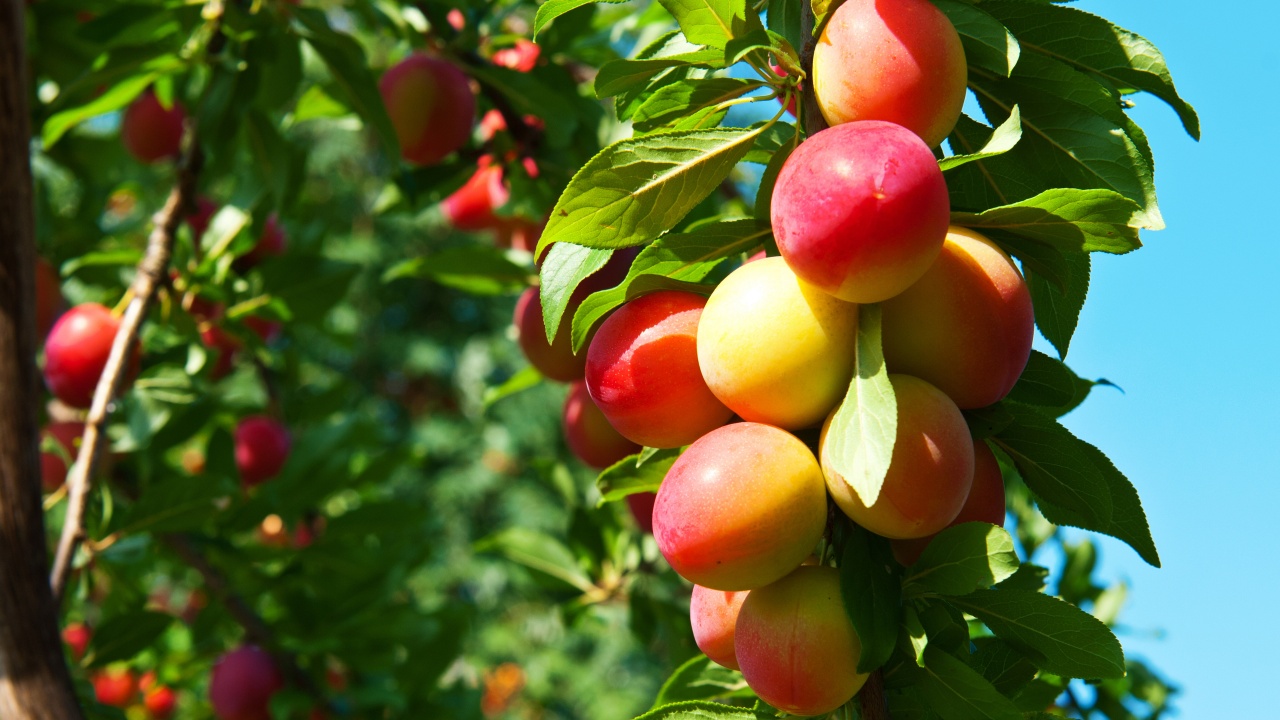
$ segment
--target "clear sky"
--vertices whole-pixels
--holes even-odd
[[[1144,656],[1183,687],[1180,718],[1280,718],[1276,689],[1280,627],[1273,616],[1278,591],[1276,526],[1280,500],[1280,263],[1275,216],[1279,206],[1273,133],[1280,122],[1280,10],[1275,3],[1249,0],[1218,5],[1187,0],[1084,0],[1074,6],[1097,13],[1150,39],[1164,52],[1181,94],[1200,111],[1203,140],[1197,144],[1184,133],[1173,112],[1151,96],[1138,95],[1134,116],[1147,132],[1156,157],[1159,200],[1168,229],[1144,235],[1144,249],[1124,257],[1094,255],[1093,285],[1067,360],[1084,377],[1106,377],[1124,388],[1124,394],[1101,388],[1064,421],[1074,432],[1100,446],[1135,483],[1144,502],[1164,568],[1150,569],[1127,547],[1112,541],[1102,543],[1102,576],[1131,582],[1130,602],[1121,618],[1131,630],[1121,638],[1129,652]]]

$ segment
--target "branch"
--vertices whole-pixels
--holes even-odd
[[[805,39],[800,54],[801,66],[806,78],[801,88],[800,106],[799,108],[806,137],[810,136],[828,127],[819,107],[817,101],[813,76],[813,59],[817,43],[816,30],[816,20],[809,0],[801,0],[801,11],[802,35]],[[829,7],[827,17],[840,5],[842,0],[834,0]]]
[[[86,535],[83,524],[90,486],[106,448],[104,429],[114,401],[123,384],[143,321],[159,287],[167,281],[167,271],[178,227],[183,220],[185,211],[195,197],[197,180],[203,164],[197,133],[193,130],[190,134],[187,151],[179,169],[176,183],[162,209],[154,218],[155,225],[149,236],[145,255],[139,264],[129,291],[131,299],[125,310],[87,416],[82,443],[67,481],[69,491],[67,512],[56,552],[50,582],[56,602],[61,600],[71,572],[73,556]]]
[[[858,695],[860,704],[862,720],[891,720],[887,706],[882,671],[878,669],[871,674]]]

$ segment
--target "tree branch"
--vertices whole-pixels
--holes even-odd
[[[869,676],[858,696],[863,720],[890,720],[886,699],[882,671],[878,669]]]
[[[806,137],[810,136],[828,127],[817,102],[813,77],[813,59],[817,43],[816,32],[818,28],[811,4],[808,0],[801,0],[801,20],[804,42],[800,52],[801,66],[806,78],[801,88],[800,104],[799,108]],[[828,17],[841,4],[841,0],[834,0],[828,8]]]

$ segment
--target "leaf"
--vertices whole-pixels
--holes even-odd
[[[865,505],[872,506],[877,500],[892,457],[897,431],[897,410],[896,399],[884,361],[881,342],[881,310],[878,304],[859,305],[855,371],[849,390],[831,421],[822,450],[824,470],[850,485]]]
[[[943,651],[931,646],[923,650],[924,672],[915,686],[925,703],[944,720],[1022,720],[1022,715],[1011,701],[1003,696],[982,676],[962,661]]]
[[[1141,247],[1136,216],[1140,209],[1136,203],[1112,191],[1060,188],[1046,191],[1030,199],[984,211],[980,213],[956,212],[952,214],[952,223],[984,231],[997,231],[1043,243],[1067,252],[1103,252],[1122,254]]]
[[[1015,589],[1039,592],[1045,588],[1049,570],[1046,568],[1028,563],[1023,563],[1014,574],[997,585],[1000,589]]]
[[[1014,415],[1014,422],[1001,430],[994,438],[995,443],[1014,461],[1028,487],[1037,497],[1047,500],[1056,506],[1076,513],[1087,529],[1110,527],[1112,512],[1112,498],[1105,479],[1083,448],[1084,444],[1057,422],[1030,407],[1006,402],[1001,404]]]
[[[748,692],[746,683],[740,672],[723,667],[712,661],[704,655],[699,654],[679,666],[663,684],[652,707],[657,708],[677,702],[709,699],[734,694],[740,694],[744,689]]]
[[[984,2],[983,8],[995,15],[1017,35],[1028,52],[1046,56],[1093,75],[1117,89],[1146,91],[1161,99],[1175,110],[1188,134],[1198,140],[1200,136],[1199,118],[1193,107],[1179,96],[1163,55],[1150,41],[1102,18],[1077,9],[1059,6],[1036,8],[1021,2]]]
[[[989,587],[1013,575],[1019,565],[1012,538],[1003,528],[983,522],[970,522],[947,528],[934,537],[915,564],[908,569],[904,581],[904,592],[909,598],[929,593],[941,595],[964,595],[976,589]]]
[[[597,97],[603,99],[620,93],[629,88],[641,83],[645,83],[660,72],[681,66],[700,65],[719,66],[723,58],[722,54],[714,50],[702,49],[697,46],[689,46],[691,49],[683,53],[675,53],[635,59],[610,61],[602,65],[594,80],[594,89]],[[681,37],[672,37],[672,42],[688,43]]]
[[[329,118],[345,116],[351,112],[349,108],[335,100],[325,92],[320,85],[311,85],[298,101],[293,111],[293,119],[295,123],[318,118]]]
[[[969,658],[969,665],[978,672],[1002,694],[1011,698],[1035,677],[1037,670],[1034,664],[1002,640],[992,637],[981,637],[971,640],[976,650]]]
[[[1060,288],[1036,272],[1027,272],[1026,277],[1033,304],[1036,325],[1044,336],[1058,351],[1060,358],[1065,358],[1089,289],[1091,266],[1090,255],[1083,253],[1068,253],[1064,258],[1069,271],[1064,287]]]
[[[601,472],[596,481],[597,488],[601,494],[601,504],[622,499],[631,494],[657,491],[664,477],[681,453],[681,448],[657,450],[645,457],[641,454],[630,455]]]
[[[657,288],[656,280],[671,280],[686,283],[699,283],[726,259],[756,247],[765,242],[772,235],[769,227],[751,220],[730,220],[702,226],[688,233],[664,235],[642,250],[633,263],[625,279],[616,287],[593,293],[580,304],[573,318],[573,345],[575,353],[585,346],[593,330],[607,314],[628,300]]]
[[[140,610],[110,617],[95,629],[85,657],[86,666],[99,667],[115,662],[129,660],[155,643],[175,619],[171,614]]]
[[[902,585],[893,569],[895,565],[887,541],[850,522],[845,525],[847,529],[839,562],[841,592],[845,608],[861,643],[861,650],[857,671],[870,672],[883,665],[892,654],[896,644],[901,611]]]
[[[941,170],[946,171],[974,161],[992,157],[1005,153],[1014,147],[1021,138],[1022,132],[1020,114],[1016,104],[1008,117],[1000,126],[992,130],[990,135],[979,148],[961,155],[953,155],[940,159],[938,163]]]
[[[641,104],[632,117],[633,128],[641,132],[648,132],[666,124],[678,121],[702,110],[709,110],[718,104],[738,97],[764,86],[763,81],[732,78],[708,78],[681,81],[662,87]]]
[[[1079,379],[1065,364],[1038,351],[1033,350],[1023,371],[1007,397],[1012,401],[1041,406],[1053,407],[1066,405],[1072,401],[1076,393],[1076,384]]]
[[[978,6],[955,0],[931,0],[950,19],[960,36],[968,63],[985,68],[1008,78],[1017,63],[1021,52],[1018,39],[998,20]]]
[[[477,553],[498,553],[513,561],[557,579],[585,593],[594,590],[594,585],[590,578],[577,563],[571,550],[558,540],[535,530],[513,526],[481,540],[474,545]]]
[[[1123,652],[1119,642],[1104,624],[1082,610],[1061,600],[1039,593],[1020,590],[997,589],[977,591],[964,597],[949,599],[952,604],[981,621],[996,635],[1024,653],[1029,660],[1046,672],[1073,678],[1123,678],[1125,669]]]
[[[541,282],[539,293],[547,342],[553,344],[564,314],[581,282],[602,268],[609,260],[613,251],[607,248],[593,248],[567,243],[561,243],[551,247],[543,263],[540,274]]]
[[[673,226],[719,185],[748,150],[764,126],[750,129],[716,129],[655,134],[616,142],[594,157],[574,176],[558,201],[539,242],[536,255],[551,243],[560,242],[603,248],[638,245],[657,237]]]
[[[767,7],[766,16],[766,25],[769,30],[785,38],[792,47],[798,49],[804,47],[804,40],[801,17],[801,10],[806,0],[770,0]]]
[[[137,97],[156,80],[158,73],[150,72],[125,79],[116,83],[103,93],[83,105],[58,112],[46,120],[41,131],[41,141],[44,149],[48,150],[67,132],[77,125],[94,117],[123,108]]]
[[[445,249],[429,256],[415,258],[398,263],[385,271],[382,278],[383,282],[407,278],[422,278],[475,295],[500,295],[518,292],[527,286],[530,276],[529,270],[507,259],[503,251],[493,247],[480,245],[467,245]]]
[[[701,701],[675,703],[654,709],[636,718],[635,720],[775,720],[772,714],[749,709]]]
[[[216,512],[215,501],[227,494],[227,487],[206,477],[197,479],[178,477],[150,486],[120,519],[113,531],[125,535],[147,532],[156,533],[183,531],[198,528]]]
[[[745,36],[755,29],[760,29],[761,25],[757,13],[748,13],[745,0],[658,0],[662,5],[676,20],[689,42],[711,48],[724,49],[731,40]]]
[[[618,3],[626,2],[628,0],[548,0],[539,6],[535,16],[532,36],[536,37],[546,25],[556,18],[570,11],[595,2]]]
[[[483,406],[486,410],[494,404],[506,398],[536,386],[542,382],[543,377],[536,368],[530,365],[523,368],[515,373],[499,386],[486,388],[482,400]]]

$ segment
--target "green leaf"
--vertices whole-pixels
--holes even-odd
[[[955,0],[931,0],[950,19],[960,36],[968,63],[997,73],[1008,78],[1017,63],[1021,52],[1019,41],[1004,25],[978,6]]]
[[[986,624],[995,635],[1024,653],[1029,660],[1046,672],[1073,678],[1123,678],[1125,669],[1123,652],[1119,642],[1104,624],[1082,610],[1061,600],[1039,593],[1020,590],[997,589],[977,591],[964,597],[949,599],[952,604]]]
[[[941,170],[946,171],[971,162],[996,156],[1009,151],[1021,140],[1022,132],[1020,114],[1016,104],[1008,117],[1002,124],[993,130],[977,149],[968,151],[964,154],[953,155],[940,159],[938,163]]]
[[[383,275],[383,283],[405,278],[425,278],[445,286],[476,295],[504,295],[518,292],[527,286],[530,276],[529,270],[507,259],[502,250],[489,246],[471,244],[458,247],[449,248],[428,256],[403,261],[388,269]]]
[[[640,454],[634,454],[622,459],[599,474],[596,484],[601,496],[601,504],[622,499],[631,494],[657,491],[664,477],[681,453],[681,448],[657,450],[646,457]]]
[[[1046,191],[1026,200],[977,213],[953,212],[952,223],[986,232],[998,232],[1024,238],[1055,247],[1065,252],[1103,252],[1123,254],[1142,246],[1138,236],[1137,214],[1141,211],[1136,203],[1112,191],[1060,188]]]
[[[530,365],[523,368],[515,373],[499,386],[486,388],[483,397],[483,405],[486,410],[494,404],[506,398],[533,387],[542,382],[543,377],[536,368]]]
[[[1006,698],[981,675],[962,661],[930,645],[923,650],[924,671],[915,687],[927,705],[944,720],[1022,720],[1022,715],[1011,701]]]
[[[751,694],[740,672],[723,667],[712,661],[704,655],[699,654],[679,666],[664,683],[659,691],[653,707],[657,708],[677,702],[699,700],[704,700],[732,695],[740,695],[745,690]]]
[[[654,709],[636,718],[635,720],[774,720],[774,714],[703,701],[691,701],[675,703]]]
[[[1002,694],[1008,697],[1014,696],[1035,677],[1038,668],[1006,642],[994,637],[981,637],[971,640],[976,650],[969,658],[969,665],[978,672]]]
[[[1015,463],[1029,489],[1038,497],[1078,514],[1083,526],[1091,529],[1110,527],[1112,513],[1112,499],[1106,480],[1083,448],[1088,445],[1078,439],[1056,421],[1027,406],[1006,402],[1001,404],[1014,415],[1014,422],[1000,431],[993,440]]]
[[[351,112],[349,108],[334,99],[324,91],[320,85],[311,85],[297,102],[293,112],[293,119],[295,123],[318,118],[329,118],[345,116]]]
[[[1046,568],[1028,563],[1023,563],[1014,574],[997,585],[1000,589],[1011,589],[1026,590],[1036,592],[1042,591],[1046,587],[1049,570]]]
[[[474,550],[479,553],[498,553],[513,561],[557,579],[583,592],[589,592],[595,587],[590,578],[578,564],[572,551],[556,538],[528,528],[513,527],[501,531],[477,542]]]
[[[1033,304],[1036,325],[1044,336],[1057,350],[1061,358],[1065,358],[1089,289],[1091,270],[1090,256],[1085,253],[1066,253],[1064,259],[1069,272],[1063,287],[1057,286],[1038,272],[1028,270],[1026,277]]]
[[[764,126],[748,129],[719,129],[665,133],[623,140],[609,146],[578,171],[558,201],[538,245],[538,254],[551,243],[562,242],[601,248],[615,248],[641,244],[657,237],[673,226],[726,179],[736,164],[746,154]]]
[[[1023,371],[1008,396],[1009,400],[1022,403],[1050,407],[1061,406],[1071,403],[1076,393],[1076,384],[1079,379],[1065,364],[1038,351],[1033,350]]]
[[[801,10],[806,0],[770,0],[767,9],[766,25],[769,30],[785,38],[792,48],[798,49],[804,47],[804,39],[801,18]]]
[[[539,290],[546,337],[549,344],[553,342],[574,293],[581,282],[602,268],[609,260],[613,251],[607,248],[594,248],[567,243],[560,243],[551,247],[540,270],[541,284]]]
[[[731,220],[702,226],[688,233],[664,235],[642,250],[633,263],[625,279],[616,287],[593,293],[580,304],[573,318],[573,345],[575,352],[585,346],[593,330],[607,314],[628,300],[657,289],[667,280],[693,284],[702,281],[726,259],[759,246],[771,236],[769,226],[749,220]]]
[[[1149,92],[1162,100],[1175,110],[1188,134],[1198,140],[1200,136],[1199,118],[1193,107],[1179,96],[1163,55],[1150,41],[1095,15],[1073,8],[1058,6],[1034,7],[1022,2],[993,1],[983,3],[982,7],[997,17],[1017,35],[1027,51],[1060,61],[1075,69],[1089,73],[1105,83],[1121,91],[1136,90]]]
[[[125,79],[111,86],[107,91],[82,105],[58,112],[45,121],[41,133],[41,139],[44,149],[48,150],[67,132],[77,125],[94,117],[123,108],[137,97],[160,76],[154,71]]]
[[[548,0],[539,6],[534,21],[532,36],[536,37],[546,25],[556,18],[570,11],[595,2],[604,2],[613,4],[625,2],[628,0]]]
[[[86,653],[85,664],[91,667],[99,667],[115,662],[129,660],[155,643],[175,619],[171,614],[140,610],[110,617],[96,628]]]
[[[917,562],[907,571],[904,581],[904,592],[909,598],[925,594],[961,595],[996,584],[1013,575],[1019,565],[1012,538],[1003,528],[983,522],[969,522],[945,529],[930,542]]]
[[[626,60],[613,60],[602,65],[594,80],[594,89],[597,97],[603,99],[620,93],[636,85],[647,82],[657,74],[672,68],[692,65],[717,67],[722,64],[723,57],[722,53],[688,44],[683,37],[676,35],[669,40],[670,47],[681,45],[688,48],[684,53],[666,53],[657,56]]]
[[[732,78],[707,78],[681,81],[662,87],[641,104],[631,118],[636,131],[648,132],[666,124],[676,122],[700,111],[709,110],[720,103],[737,98],[763,86],[763,81]]]
[[[846,529],[839,566],[841,592],[845,608],[861,643],[861,651],[857,668],[859,672],[869,672],[883,665],[892,654],[896,644],[901,611],[902,584],[892,568],[896,567],[887,541],[850,522],[844,525]]]
[[[793,141],[784,145],[772,154],[762,174],[753,209],[753,216],[762,222],[769,223],[771,218],[771,201],[777,178],[790,155],[798,145],[799,136],[793,136]]]
[[[216,512],[215,501],[227,494],[227,486],[207,478],[192,478],[178,477],[150,486],[119,520],[113,531],[125,535],[143,532],[159,533],[189,530],[198,528]]]
[[[891,460],[897,432],[897,408],[895,394],[884,362],[881,341],[882,314],[879,304],[859,305],[855,372],[848,392],[831,421],[822,450],[824,470],[850,485],[865,505],[872,506],[877,500]]]
[[[761,27],[758,15],[747,12],[746,0],[658,0],[676,20],[689,42],[711,48],[724,49],[731,40],[742,37]]]

